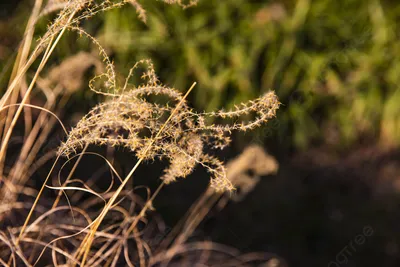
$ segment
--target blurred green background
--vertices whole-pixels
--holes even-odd
[[[236,103],[253,98],[269,90],[275,90],[283,104],[275,122],[256,132],[251,138],[261,141],[271,138],[279,141],[281,149],[305,149],[316,144],[327,144],[343,150],[359,142],[377,142],[386,147],[397,147],[400,143],[400,96],[399,85],[400,47],[398,40],[398,24],[400,8],[395,2],[372,0],[368,1],[354,0],[338,1],[334,0],[264,1],[235,0],[231,1],[200,1],[197,7],[185,9],[175,6],[168,6],[160,1],[146,1],[142,3],[147,12],[147,25],[137,19],[136,11],[130,6],[108,12],[84,23],[84,28],[98,39],[112,57],[121,75],[125,75],[134,62],[143,58],[152,58],[161,81],[184,91],[195,81],[199,83],[191,98],[193,106],[200,110],[213,110],[220,107],[229,108]],[[1,41],[0,53],[2,68],[8,63],[5,59],[15,50],[25,25],[26,14],[31,10],[25,1],[0,25]],[[77,39],[73,33],[62,40],[55,60],[61,62],[64,57],[82,50],[96,49],[84,38]],[[46,26],[52,17],[48,16],[40,22],[38,36],[46,30]],[[16,31],[7,31],[12,26]],[[7,81],[2,77],[2,86]]]
[[[99,40],[114,61],[122,78],[127,74],[129,69],[138,59],[151,58],[162,82],[184,91],[196,80],[197,86],[189,98],[194,109],[211,111],[220,108],[228,109],[237,103],[254,98],[267,91],[274,90],[282,103],[276,119],[262,128],[234,139],[237,150],[250,142],[264,144],[281,162],[281,171],[277,180],[270,180],[258,187],[252,199],[228,209],[219,219],[220,227],[234,221],[232,227],[238,234],[244,228],[255,230],[237,238],[227,230],[218,232],[219,236],[245,250],[260,249],[277,252],[296,266],[324,266],[367,225],[372,225],[377,234],[355,255],[347,266],[399,266],[400,236],[400,222],[396,206],[399,202],[400,89],[400,44],[399,40],[400,5],[397,1],[361,0],[310,0],[260,1],[238,0],[225,1],[203,0],[196,7],[185,9],[175,6],[168,6],[160,1],[141,1],[147,12],[147,24],[142,23],[131,6],[107,12],[83,23],[83,27]],[[2,1],[0,16],[0,86],[4,89],[33,1]],[[89,41],[69,32],[57,48],[50,64],[56,64],[81,50],[92,51],[96,49]],[[72,104],[73,109],[88,108],[97,102],[89,88],[85,87],[75,94]],[[46,26],[53,17],[49,16],[40,21],[37,32],[38,37],[46,31]],[[377,196],[381,183],[388,184],[388,194]],[[237,215],[237,210],[241,211],[243,217]]]

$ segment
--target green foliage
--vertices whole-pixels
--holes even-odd
[[[330,134],[338,135],[334,145],[345,146],[350,145],[365,137],[379,138],[391,145],[399,145],[400,137],[394,121],[400,108],[395,103],[396,93],[399,82],[399,46],[396,33],[396,20],[400,11],[377,1],[335,1],[331,0],[317,1],[300,0],[295,3],[259,3],[255,1],[236,0],[232,1],[202,1],[192,9],[164,8],[164,4],[150,1],[145,6],[148,12],[148,24],[144,25],[133,17],[135,10],[127,8],[108,12],[100,33],[105,46],[112,49],[118,62],[125,65],[144,57],[152,57],[162,79],[179,88],[187,88],[192,81],[197,81],[200,87],[192,100],[197,107],[208,110],[223,106],[229,108],[236,102],[246,100],[270,89],[275,90],[284,105],[278,116],[279,123],[276,135],[284,135],[282,142],[292,142],[297,148],[307,148],[311,141],[325,142]]]
[[[281,144],[292,144],[297,148],[308,148],[312,142],[329,143],[339,147],[346,147],[365,139],[379,141],[389,146],[400,145],[400,134],[397,129],[400,106],[396,104],[398,94],[400,59],[400,48],[397,31],[400,8],[388,1],[370,0],[350,0],[342,1],[330,0],[312,1],[308,0],[286,1],[214,1],[202,0],[194,7],[183,9],[178,6],[167,6],[163,1],[140,1],[147,13],[147,25],[139,20],[135,9],[129,5],[103,14],[101,18],[88,21],[84,26],[89,33],[93,34],[112,56],[120,72],[129,69],[132,63],[144,58],[152,58],[162,81],[177,88],[188,88],[193,81],[198,82],[197,90],[189,99],[197,109],[209,111],[222,107],[229,109],[236,103],[248,100],[270,90],[275,90],[283,105],[277,117],[278,122],[273,132],[268,129],[259,131],[257,139],[266,140],[269,134],[279,138]],[[77,42],[75,34],[70,34],[73,41],[63,40],[57,52],[61,57],[78,49],[90,50],[90,43],[84,37]]]

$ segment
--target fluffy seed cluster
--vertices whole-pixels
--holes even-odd
[[[230,191],[234,189],[232,182],[226,177],[226,171],[223,163],[217,158],[205,153],[205,148],[222,149],[230,143],[229,133],[234,130],[246,131],[259,126],[275,116],[280,104],[274,92],[270,92],[257,99],[241,105],[230,111],[221,111],[209,113],[197,113],[190,108],[180,92],[175,89],[162,85],[156,77],[153,66],[150,61],[141,61],[132,68],[127,81],[139,64],[146,64],[147,68],[141,77],[148,81],[142,85],[128,90],[128,83],[117,93],[102,93],[107,95],[108,99],[95,107],[85,116],[80,120],[76,127],[71,130],[67,140],[59,149],[59,154],[67,156],[73,153],[89,144],[116,146],[122,146],[135,153],[137,157],[145,160],[162,159],[167,159],[170,163],[162,178],[166,183],[174,182],[178,177],[184,178],[192,172],[198,163],[207,169],[211,175],[211,186],[218,191]],[[223,119],[232,119],[238,121],[242,117],[253,113],[256,114],[255,119],[247,122],[237,122],[230,124],[207,124],[206,121],[211,117],[216,121]],[[166,125],[165,123],[179,102],[180,105]],[[156,103],[155,99],[164,99],[164,104]]]

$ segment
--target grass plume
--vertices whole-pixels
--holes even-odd
[[[72,0],[66,1],[50,0],[46,2],[36,0],[35,10],[29,20],[26,38],[22,46],[8,87],[1,100],[0,111],[7,111],[7,119],[0,122],[2,137],[0,152],[0,169],[3,183],[0,215],[7,221],[10,217],[6,210],[24,210],[24,222],[22,226],[11,224],[9,230],[0,232],[0,262],[7,266],[22,264],[29,266],[49,262],[54,265],[83,266],[115,266],[121,262],[119,256],[123,255],[125,264],[133,266],[136,259],[141,267],[150,263],[151,248],[141,237],[148,227],[154,224],[148,211],[153,209],[153,200],[164,186],[190,175],[198,165],[204,167],[210,175],[209,189],[218,194],[235,191],[235,184],[227,176],[227,171],[223,162],[212,154],[213,150],[223,149],[231,143],[230,134],[234,131],[249,131],[273,119],[280,104],[275,93],[271,91],[258,98],[236,106],[232,111],[197,112],[190,107],[186,98],[196,83],[183,95],[179,90],[160,83],[151,60],[141,60],[131,68],[123,84],[119,83],[119,74],[109,56],[98,40],[85,30],[81,23],[100,13],[129,4],[134,7],[140,20],[146,23],[148,14],[137,0],[104,1],[86,0]],[[104,100],[89,111],[71,130],[58,148],[38,159],[39,154],[57,121],[63,126],[59,117],[71,96],[81,88],[86,73],[91,66],[95,66],[97,74],[89,83],[89,88]],[[161,177],[161,184],[153,194],[147,189],[147,200],[139,197],[128,183],[141,163],[148,163],[158,159],[170,162]],[[92,53],[82,52],[70,57],[44,75],[50,59],[66,32],[74,32],[86,38],[97,48],[103,63]],[[103,160],[112,178],[110,186],[101,193],[96,184],[96,179],[92,176],[86,181],[74,177],[76,169],[83,157],[96,155]],[[122,147],[136,156],[138,162],[123,179],[114,166],[113,159],[89,151],[91,146]],[[23,114],[26,135],[21,150],[15,162],[8,160],[10,141]],[[32,27],[42,18],[53,12],[58,12],[44,35],[38,39],[34,50],[28,54],[33,38]],[[39,191],[26,185],[34,172],[55,157]],[[175,4],[185,8],[195,5],[198,1],[164,0],[165,4]],[[34,94],[44,95],[44,107],[29,104]],[[76,159],[75,165],[62,183],[62,169],[70,162]],[[47,189],[59,191],[55,201],[50,201],[44,193]],[[39,58],[40,62],[29,83],[27,72]],[[54,204],[45,206],[42,202],[43,198]],[[36,110],[40,112],[36,119],[31,110]],[[131,83],[137,75],[141,82]],[[59,168],[59,163],[66,158],[66,162]],[[66,202],[61,201],[62,193],[66,198]]]

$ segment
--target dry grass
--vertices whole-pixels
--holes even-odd
[[[256,99],[240,105],[235,110],[199,113],[190,108],[186,99],[195,84],[184,94],[159,82],[150,59],[136,63],[123,83],[119,83],[118,75],[111,60],[99,42],[81,27],[81,22],[101,13],[130,3],[137,11],[139,19],[146,23],[146,13],[138,1],[50,0],[46,2],[36,0],[18,55],[8,87],[0,102],[0,108],[4,116],[0,123],[2,138],[0,152],[1,201],[0,215],[2,219],[0,260],[4,266],[31,265],[76,266],[119,266],[182,265],[184,261],[232,266],[247,265],[256,260],[266,261],[271,255],[255,255],[241,256],[238,252],[224,246],[206,242],[185,244],[186,240],[211,208],[223,197],[220,203],[226,203],[228,197],[234,195],[235,186],[242,188],[241,195],[255,187],[256,178],[240,176],[240,166],[250,165],[245,159],[232,164],[233,174],[229,175],[223,162],[209,153],[209,149],[222,149],[230,143],[229,134],[233,131],[247,131],[258,127],[274,117],[280,104],[274,92],[270,92]],[[153,201],[163,186],[191,174],[198,164],[210,172],[210,187],[189,212],[188,217],[160,245],[150,242],[160,233],[165,233],[165,226],[157,215],[148,211],[153,209]],[[91,91],[104,96],[104,101],[96,106],[78,122],[58,148],[51,149],[44,154],[40,152],[58,122],[66,129],[59,118],[71,95],[82,87],[84,75],[93,64],[99,74],[89,82]],[[49,60],[66,31],[73,31],[88,39],[97,47],[104,64],[96,57],[88,53],[73,55],[58,66],[52,68],[48,67]],[[163,175],[158,189],[152,193],[147,188],[129,183],[141,162],[150,162],[156,159],[167,159],[170,163]],[[114,166],[112,147],[125,147],[138,162],[124,178],[120,175]],[[84,157],[95,156],[105,161],[101,174],[82,179],[75,178],[75,172]],[[37,42],[33,42],[35,24],[41,18],[53,12],[58,12],[54,21],[49,24],[47,32]],[[48,161],[53,163],[39,191],[29,183],[38,169],[45,169]],[[21,124],[24,131],[18,151],[11,149],[12,139],[17,135],[15,128]],[[110,173],[110,186],[102,192],[96,184],[98,178],[103,177],[106,170]],[[109,152],[105,156],[90,151],[92,145],[107,146]],[[168,4],[176,4],[185,8],[194,5],[197,1],[178,1],[163,1]],[[253,168],[257,176],[276,170],[276,163],[272,169],[264,169],[258,165]],[[269,159],[257,147],[243,157],[258,155],[264,160]],[[30,102],[37,96],[45,98],[43,105],[35,105]],[[131,84],[130,79],[139,74],[143,84]],[[54,200],[43,192],[50,189],[58,192]],[[73,162],[73,166],[65,176],[63,168]],[[143,199],[136,192],[145,189],[147,198]],[[224,123],[218,124],[208,124],[210,118]],[[32,64],[39,61],[38,69],[32,70]],[[200,207],[201,211],[194,218],[190,213],[197,212]],[[32,78],[28,78],[28,71],[33,73]]]

